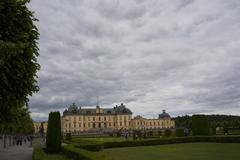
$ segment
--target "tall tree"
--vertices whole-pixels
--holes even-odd
[[[194,136],[205,136],[209,135],[209,125],[208,121],[207,116],[203,115],[193,115],[192,118],[192,131]]]
[[[39,34],[37,28],[34,24],[34,21],[37,21],[32,12],[27,8],[26,4],[30,2],[30,0],[1,0],[0,3],[0,127],[2,132],[7,130],[9,124],[14,123],[14,117],[21,116],[17,110],[22,108],[28,104],[28,97],[39,90],[39,88],[37,85],[37,77],[36,72],[40,69],[40,65],[37,62],[38,50],[39,52],[37,40],[39,39]]]
[[[47,137],[46,141],[47,151],[54,153],[59,152],[61,149],[61,126],[60,113],[58,112],[51,112],[49,115],[48,124],[47,133]]]

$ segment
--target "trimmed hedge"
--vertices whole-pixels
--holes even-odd
[[[210,135],[210,131],[208,121],[207,116],[203,115],[193,115],[191,119],[192,119],[192,132],[193,136],[206,136]]]
[[[101,152],[93,152],[78,148],[72,145],[68,145],[63,147],[62,152],[63,154],[71,159],[76,160],[109,160],[109,157],[103,153]]]
[[[130,141],[114,142],[105,142],[104,144],[104,148],[112,148],[127,147],[146,146],[158,145],[169,144],[183,143],[198,142],[207,142],[222,143],[240,143],[240,136],[226,136],[222,137],[214,136],[198,136],[194,137],[187,137],[171,138],[152,140],[134,141]]]
[[[95,152],[100,151],[104,149],[104,144],[102,143],[96,143],[96,144],[82,145],[74,145],[74,147],[79,148],[85,149],[91,151]]]
[[[61,138],[62,140],[61,133],[61,126],[60,113],[58,112],[50,112],[49,114],[48,125],[47,132],[46,143],[47,151],[51,153],[57,153],[61,151]]]
[[[32,156],[32,160],[45,160],[45,156],[46,156],[42,148],[34,148]]]
[[[176,129],[176,137],[184,137],[184,130],[185,129],[180,128]]]

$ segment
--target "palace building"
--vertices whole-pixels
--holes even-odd
[[[131,128],[134,129],[147,130],[162,129],[166,129],[175,128],[175,121],[170,119],[172,118],[170,116],[164,109],[163,111],[160,115],[159,113],[159,117],[155,119],[149,119],[143,118],[143,117],[139,115],[135,117],[131,120]]]
[[[112,108],[100,108],[97,104],[96,108],[84,108],[78,107],[73,104],[68,109],[63,112],[62,123],[62,129],[64,133],[69,132],[86,132],[84,131],[92,132],[100,130],[109,131],[111,131],[123,129],[130,129],[130,123],[132,118],[132,114],[131,110],[127,108],[122,104],[120,106],[116,106]]]
[[[74,133],[83,132],[92,132],[101,130],[104,131],[116,131],[122,129],[130,130],[139,129],[153,130],[154,129],[166,129],[175,128],[175,121],[171,119],[170,115],[163,109],[163,113],[159,114],[159,117],[155,119],[147,119],[140,116],[135,116],[137,117],[132,118],[132,111],[124,106],[126,105],[121,104],[120,106],[116,106],[112,108],[101,108],[97,104],[96,108],[83,108],[72,105],[69,108],[63,112],[62,121],[62,129],[64,133],[70,132]]]
[[[34,133],[37,134],[41,132],[41,129],[46,135],[48,123],[46,122],[33,122],[34,128]]]
[[[73,133],[77,134],[82,133],[100,132],[98,131],[107,132],[114,132],[120,130],[155,130],[170,129],[175,128],[175,121],[171,119],[170,115],[164,110],[156,119],[150,119],[144,118],[139,115],[132,118],[132,111],[122,104],[118,106],[118,105],[112,108],[102,108],[98,105],[94,108],[87,108],[79,107],[73,104],[63,112],[63,116],[61,117],[62,133]],[[34,123],[35,133],[39,133],[42,124],[45,134],[47,130],[47,122],[42,122],[40,123]]]

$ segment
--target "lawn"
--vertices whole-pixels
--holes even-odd
[[[170,160],[236,160],[240,159],[240,144],[230,143],[189,143],[187,144],[176,144],[156,146],[140,147],[116,148],[118,149],[105,149],[103,152],[109,156],[114,160]]]

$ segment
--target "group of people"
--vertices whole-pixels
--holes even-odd
[[[27,144],[27,142],[30,142],[31,146],[32,144],[33,136],[21,136],[17,135],[19,136],[14,136],[14,141],[16,145],[20,145],[20,146],[24,144],[22,143]]]

